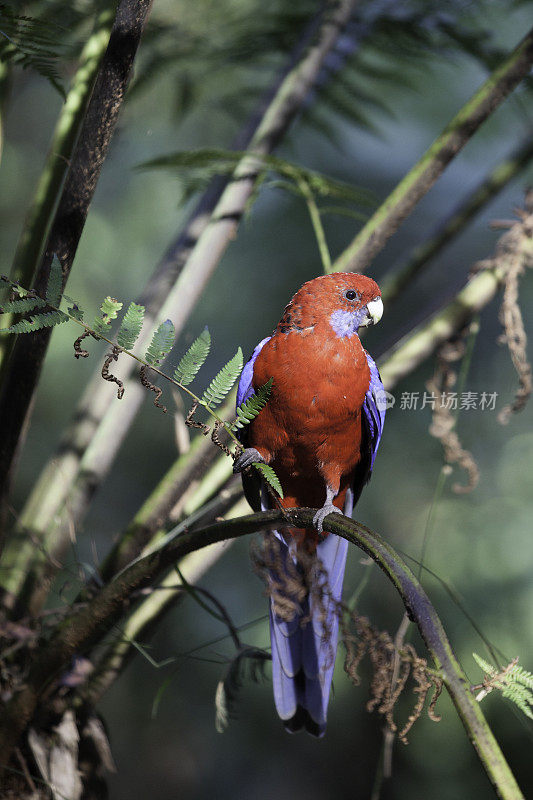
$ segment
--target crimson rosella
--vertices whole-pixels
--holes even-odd
[[[294,612],[280,616],[271,598],[270,613],[274,695],[278,713],[289,732],[304,728],[317,737],[324,733],[338,637],[338,605],[341,596],[348,541],[334,535],[322,534],[324,518],[332,512],[350,514],[371,474],[384,423],[384,391],[377,367],[360,342],[358,329],[379,322],[383,306],[378,285],[368,277],[350,272],[321,276],[304,284],[291,300],[273,334],[261,341],[243,370],[238,387],[237,405],[252,395],[256,389],[273,377],[272,392],[266,405],[241,435],[246,448],[235,463],[234,471],[242,471],[246,497],[255,510],[270,508],[273,502],[257,480],[258,472],[246,469],[254,462],[270,463],[279,478],[284,492],[282,506],[319,508],[314,518],[315,528],[302,531],[290,529],[276,534],[281,550],[281,570],[298,565],[298,553],[316,553],[328,577],[328,592],[320,604],[309,590],[303,600],[299,599]]]

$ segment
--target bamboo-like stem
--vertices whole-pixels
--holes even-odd
[[[196,489],[201,478],[211,466],[219,451],[213,445],[210,438],[199,435],[193,441],[190,449],[173,463],[158,485],[145,501],[120,539],[105,560],[101,569],[102,578],[106,580],[138,555],[155,534],[166,525],[171,511],[181,499]],[[229,416],[234,407],[234,401],[221,410],[222,417]]]
[[[87,105],[100,64],[108,44],[115,13],[116,2],[108,2],[108,7],[99,14],[92,32],[81,52],[80,61],[56,124],[46,162],[38,182],[31,206],[28,211],[15,253],[10,276],[25,287],[32,286],[39,259],[44,248],[47,232],[53,216],[63,181],[65,177],[79,131],[86,112]]]
[[[500,162],[485,178],[452,212],[431,234],[423,243],[416,247],[408,261],[381,280],[380,285],[384,303],[392,303],[400,293],[440,251],[450,244],[465,228],[475,215],[499,193],[526,167],[533,157],[533,130],[525,138],[504,161]]]
[[[347,23],[357,0],[344,0],[328,9],[314,43],[282,82],[266,110],[249,146],[249,155],[244,157],[234,172],[234,179],[225,189],[210,218],[209,224],[203,229],[177,279],[150,325],[146,325],[137,346],[143,347],[155,328],[166,318],[172,319],[178,335],[236,231],[241,217],[254,193],[258,166],[253,156],[267,154],[277,145],[300,110],[321,69],[325,59]],[[29,500],[23,516],[32,533],[32,541],[41,541],[45,530],[53,542],[54,552],[61,552],[68,540],[67,514],[75,524],[82,518],[96,488],[106,474],[146,393],[137,381],[126,381],[124,398],[120,404],[109,402],[110,392],[101,392],[96,400],[88,398],[69,433],[66,453],[59,464],[51,463],[45,470]],[[34,547],[36,565],[29,578],[38,586],[43,565],[43,552]],[[26,562],[16,574],[28,573],[30,563]],[[17,533],[10,550],[16,545]]]
[[[0,62],[0,163],[3,154],[4,134],[4,121],[6,101],[8,80],[9,78],[9,65],[5,62]]]
[[[354,239],[333,264],[332,271],[350,271],[361,272],[365,270],[374,256],[384,247],[387,241],[420,200],[430,189],[449,163],[472,137],[480,126],[529,72],[533,63],[533,30],[531,30],[501,65],[493,71],[487,80],[452,120],[443,132],[397,186]]]
[[[97,18],[92,32],[82,50],[78,66],[56,123],[45,165],[39,178],[33,199],[27,213],[17,245],[10,273],[11,278],[25,287],[32,287],[46,239],[80,128],[84,118],[95,79],[108,44],[115,13],[116,2],[109,0],[109,7],[101,11]],[[0,365],[7,360],[16,341],[15,337],[1,337],[0,342]],[[10,316],[4,318],[4,327],[11,325]],[[0,383],[3,378],[0,371]]]
[[[151,0],[119,0],[109,42],[100,66],[69,166],[63,189],[33,286],[40,296],[45,295],[52,258],[56,253],[63,267],[63,288],[67,281],[92,199],[116,124],[125,94],[134,60],[151,6]],[[5,505],[17,451],[21,445],[26,423],[29,418],[32,400],[50,338],[51,329],[44,329],[35,332],[30,339],[19,335],[3,372],[0,393],[0,501]]]
[[[287,526],[302,528],[312,527],[315,510],[309,509],[262,512],[214,524],[193,532],[182,532],[163,547],[136,561],[113,580],[86,606],[68,616],[58,628],[50,640],[35,657],[23,688],[13,696],[0,721],[0,764],[7,765],[12,752],[30,721],[38,702],[46,692],[53,678],[69,665],[73,653],[86,652],[116,625],[126,608],[132,594],[154,582],[174,563],[202,547],[256,531]],[[468,735],[497,794],[503,800],[523,800],[523,796],[485,719],[482,711],[469,689],[469,684],[454,654],[438,616],[417,579],[388,543],[364,526],[336,513],[328,516],[324,522],[325,531],[342,536],[369,555],[383,571],[398,591],[410,618],[415,621],[463,723]]]

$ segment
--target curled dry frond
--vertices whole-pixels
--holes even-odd
[[[456,464],[467,472],[467,484],[454,483],[453,490],[457,493],[467,493],[471,491],[477,486],[479,479],[479,470],[471,452],[463,448],[458,434],[455,428],[458,414],[453,412],[458,410],[456,393],[451,392],[457,381],[457,372],[452,365],[464,358],[466,349],[465,340],[468,335],[478,323],[473,322],[458,334],[443,344],[439,349],[436,356],[436,364],[434,374],[425,386],[435,399],[432,411],[432,422],[429,429],[430,434],[441,441],[443,448],[445,461],[449,465]]]
[[[529,189],[526,193],[524,208],[516,209],[518,219],[496,223],[496,226],[509,229],[499,239],[494,257],[477,263],[472,272],[478,272],[484,269],[499,270],[503,276],[504,291],[502,304],[500,310],[500,319],[504,328],[500,341],[507,345],[518,376],[519,383],[514,400],[500,411],[498,417],[500,424],[507,424],[512,414],[522,410],[525,406],[532,392],[532,369],[527,354],[527,337],[519,304],[519,280],[527,268],[533,267],[533,190]]]
[[[120,379],[109,371],[110,366],[113,361],[117,361],[120,354],[120,349],[115,345],[105,359],[101,372],[102,377],[107,381],[116,383],[118,387],[117,392],[117,398],[122,399],[124,392],[124,384]]]
[[[163,390],[150,381],[147,374],[149,369],[146,365],[142,365],[139,374],[140,380],[143,386],[155,394],[153,402],[155,406],[161,409],[163,413],[167,413],[167,407],[159,403],[159,400],[163,394]]]

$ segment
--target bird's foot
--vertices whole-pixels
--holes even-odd
[[[260,454],[257,449],[251,447],[245,449],[235,461],[233,465],[233,472],[237,473],[241,472],[249,467],[254,463],[265,463],[265,459]]]
[[[323,532],[323,523],[326,517],[331,513],[335,513],[342,514],[342,511],[338,507],[333,504],[331,500],[327,500],[323,507],[317,511],[313,518],[313,523],[317,530],[321,533]]]

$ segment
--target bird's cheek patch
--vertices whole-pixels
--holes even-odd
[[[338,309],[331,314],[329,320],[331,326],[338,337],[342,338],[353,335],[357,329],[357,312]]]

